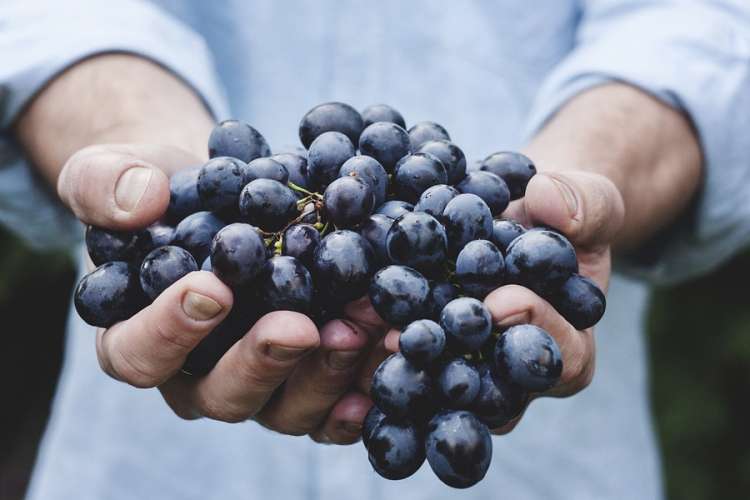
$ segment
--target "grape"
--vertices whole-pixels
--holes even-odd
[[[439,184],[427,188],[420,196],[414,207],[414,211],[425,212],[435,217],[438,221],[443,222],[443,214],[448,203],[460,193],[457,189],[450,185],[443,184]]]
[[[456,357],[445,363],[436,379],[438,388],[443,397],[444,406],[454,409],[465,409],[473,402],[479,393],[480,387],[480,378],[478,370],[464,358],[460,357]]]
[[[366,182],[357,177],[346,176],[336,179],[326,187],[323,197],[323,203],[330,218],[337,228],[344,229],[352,228],[368,219],[373,212],[375,200],[372,190]]]
[[[510,200],[510,194],[506,183],[498,176],[490,172],[480,171],[468,173],[456,186],[456,189],[462,193],[471,193],[476,195],[483,199],[490,209],[493,216],[498,216],[508,207]]]
[[[210,158],[221,156],[236,158],[246,163],[260,157],[270,156],[271,151],[265,139],[255,128],[240,120],[226,120],[217,125],[212,131],[208,140],[208,150]]]
[[[450,137],[446,129],[437,123],[430,121],[422,121],[417,123],[407,130],[412,144],[413,149],[416,149],[429,140],[450,140]]]
[[[288,181],[291,182],[297,186],[307,190],[314,189],[307,175],[308,165],[306,150],[303,157],[302,152],[296,152],[278,153],[271,156],[270,159],[276,161],[285,167],[289,175]]]
[[[388,255],[386,244],[386,238],[389,230],[394,222],[392,218],[379,213],[375,213],[362,223],[358,229],[359,233],[371,244],[376,256],[376,264],[379,269],[393,263]]]
[[[498,340],[495,349],[495,363],[499,371],[507,374],[512,381],[528,392],[544,392],[554,386],[561,376],[563,365],[562,356],[558,346],[547,332],[535,325],[525,324],[511,327],[502,334]]]
[[[392,173],[396,164],[404,157],[410,154],[412,151],[411,141],[408,134],[404,128],[394,123],[388,122],[377,122],[370,125],[363,130],[358,142],[358,146],[361,154],[369,156],[378,161],[388,173]]]
[[[374,405],[370,407],[363,420],[362,427],[362,441],[366,449],[369,448],[369,440],[372,432],[378,423],[384,419],[385,414],[377,408],[378,407]]]
[[[92,270],[78,283],[74,295],[74,305],[79,316],[89,325],[107,328],[118,322],[128,319],[143,308],[149,302],[140,285],[138,266],[129,263],[118,261],[104,263]]]
[[[151,238],[152,244],[152,249],[170,244],[174,233],[174,227],[165,224],[160,222],[156,222],[147,228]]]
[[[481,198],[476,195],[468,193],[462,193],[450,200],[447,204],[443,213],[443,221],[448,239],[451,254],[456,255],[469,242],[478,239],[487,239],[492,234],[493,220],[489,207]]]
[[[225,224],[223,221],[210,211],[202,211],[190,215],[185,218],[176,225],[170,244],[181,247],[189,251],[193,256],[196,262],[202,262],[209,256],[213,239],[216,234]]]
[[[399,160],[393,169],[391,178],[392,188],[399,199],[412,203],[416,203],[427,188],[447,182],[447,173],[443,165],[438,158],[428,153],[416,153],[406,156]]]
[[[439,479],[449,486],[456,488],[468,488],[483,479],[489,467],[492,456],[492,440],[487,426],[476,418],[471,412],[463,410],[456,411],[443,411],[437,414],[430,420],[425,441],[426,458],[433,471]]]
[[[365,128],[366,127],[376,122],[389,122],[394,123],[405,129],[406,127],[404,118],[397,110],[390,106],[385,104],[372,104],[360,112],[363,119]]]
[[[146,256],[140,267],[140,283],[145,293],[151,300],[155,300],[163,291],[175,282],[189,273],[198,270],[197,262],[187,250],[173,245],[167,245],[155,249]]]
[[[445,332],[448,345],[461,350],[472,351],[480,348],[482,344],[490,338],[491,334],[492,319],[490,313],[482,302],[470,297],[459,297],[446,304],[440,316],[440,325]]]
[[[186,167],[174,173],[169,179],[170,191],[170,200],[164,216],[165,221],[170,224],[176,224],[189,215],[198,212],[207,210],[198,193],[197,179],[203,165],[195,165],[197,166]]]
[[[529,401],[529,393],[516,384],[510,382],[507,378],[500,375],[490,363],[481,363],[477,368],[480,379],[480,387],[477,395],[468,408],[483,422],[490,428],[495,429],[508,424],[522,413]]]
[[[305,114],[300,123],[298,133],[300,140],[305,148],[309,150],[315,139],[325,132],[337,132],[347,136],[351,143],[357,144],[361,133],[364,128],[364,122],[359,112],[350,105],[339,102],[330,102],[316,106]]]
[[[350,230],[337,230],[324,237],[314,252],[312,272],[318,286],[336,300],[347,301],[357,300],[366,294],[371,279],[375,271],[375,254],[370,245],[361,235]]]
[[[493,220],[493,231],[489,238],[504,255],[508,249],[507,248],[514,239],[524,233],[527,230],[519,223],[511,219],[501,218]]]
[[[410,362],[399,352],[391,355],[382,362],[374,373],[371,382],[371,396],[374,404],[386,415],[396,419],[406,419],[419,420],[429,416],[436,406],[436,385],[434,380],[427,371],[419,368]],[[372,436],[370,446],[372,448]]]
[[[545,296],[546,300],[573,326],[579,331],[594,326],[602,317],[606,308],[606,299],[604,294],[597,284],[590,279],[574,272],[560,287]]]
[[[88,225],[85,232],[85,242],[88,254],[92,262],[96,266],[109,262],[118,261],[130,262],[140,265],[140,261],[154,248],[152,235],[148,229],[138,229],[130,231],[119,231]]]
[[[514,239],[508,247],[505,258],[507,282],[523,285],[540,295],[547,295],[564,283],[572,273],[577,271],[577,262],[574,248],[568,240],[558,232],[545,229],[538,229],[528,231]]]
[[[308,224],[294,224],[286,229],[281,240],[281,254],[291,256],[297,258],[301,263],[309,268],[312,264],[315,249],[322,239],[319,231],[314,227]]]
[[[268,260],[256,278],[255,285],[258,300],[265,312],[280,310],[288,310],[307,314],[312,307],[314,289],[312,277],[309,272],[296,258],[289,256],[279,256]]]
[[[498,152],[489,156],[481,163],[480,170],[494,173],[503,179],[508,186],[511,200],[515,200],[524,196],[527,185],[532,176],[536,174],[536,168],[533,162],[529,158],[522,154],[515,152]]]
[[[446,170],[448,184],[458,184],[466,175],[466,157],[462,150],[454,143],[445,139],[426,140],[413,151],[416,153],[428,153],[437,157],[441,162]]]
[[[364,155],[358,155],[351,158],[344,163],[339,171],[339,177],[350,176],[356,176],[367,184],[371,189],[375,198],[375,207],[378,207],[386,201],[390,181],[387,173],[380,163],[372,157]]]
[[[290,174],[285,165],[271,157],[258,158],[244,165],[242,170],[243,186],[254,180],[262,178],[275,180],[283,184],[287,184],[290,179]]]
[[[229,286],[238,287],[250,284],[255,277],[261,270],[265,264],[266,258],[266,249],[264,240],[256,228],[249,224],[239,222],[227,225],[218,231],[212,241],[210,255],[210,261],[212,272]]]
[[[414,204],[401,200],[397,200],[393,199],[386,202],[376,209],[375,213],[382,214],[387,216],[394,220],[406,213],[414,210]]]
[[[407,422],[393,419],[386,416],[375,426],[370,435],[368,448],[368,458],[374,469],[380,476],[393,480],[399,480],[410,476],[416,472],[425,461],[425,451],[422,433],[418,428]]]
[[[468,243],[459,253],[456,259],[455,279],[464,293],[470,296],[481,300],[492,291],[504,283],[505,265],[503,255],[492,242],[485,240],[475,240]]]
[[[393,264],[380,269],[375,273],[369,286],[369,298],[374,309],[383,320],[392,325],[405,325],[417,319],[429,317],[433,307],[433,300],[429,281],[417,271],[409,267]]]
[[[438,321],[441,313],[446,304],[458,297],[459,290],[449,282],[445,281],[433,280],[430,284],[433,300],[433,311],[429,318],[431,318]]]
[[[243,178],[243,171],[248,165],[235,158],[222,156],[213,158],[207,161],[200,169],[197,180],[197,187],[198,195],[203,205],[218,216],[226,220],[238,219],[239,213],[238,203],[240,194],[246,182]]]
[[[425,212],[408,212],[397,219],[392,223],[386,235],[385,246],[389,259],[394,263],[413,268],[425,275],[441,271],[446,258],[448,241],[443,226],[433,217]]]
[[[297,205],[297,196],[289,187],[275,180],[261,178],[249,182],[242,190],[239,201],[239,209],[244,221],[255,226],[264,231],[280,231],[300,214]]]
[[[318,186],[326,186],[338,178],[340,169],[346,161],[355,156],[355,148],[351,140],[345,135],[341,133],[332,131],[323,133],[316,138],[310,146],[308,161],[308,177],[313,181],[313,185]]]
[[[438,358],[443,352],[446,343],[445,334],[440,325],[433,321],[428,319],[419,319],[410,323],[404,328],[399,337],[399,350],[406,359],[416,366],[425,366]]]

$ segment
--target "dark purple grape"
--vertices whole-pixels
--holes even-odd
[[[468,173],[456,186],[457,190],[462,193],[471,193],[476,195],[483,199],[490,209],[493,216],[498,216],[508,207],[510,200],[510,194],[506,183],[498,176],[490,172],[480,171]]]
[[[404,157],[408,155],[412,152],[411,141],[408,134],[404,128],[394,123],[388,122],[375,122],[364,129],[359,139],[358,146],[361,154],[372,157],[378,161],[388,173],[392,172],[396,164]]]
[[[219,230],[212,241],[210,256],[212,272],[227,285],[234,287],[246,286],[251,283],[265,265],[266,257],[266,247],[263,238],[254,226],[244,223],[232,223]]]
[[[208,150],[210,158],[225,156],[236,158],[246,163],[260,157],[270,156],[271,151],[264,137],[253,127],[246,123],[239,120],[226,120],[217,125],[210,134],[208,142]]]
[[[435,218],[425,212],[408,212],[394,221],[388,231],[386,237],[385,246],[389,259],[394,263],[413,268],[425,275],[440,273],[445,262],[448,248],[448,243],[444,228]]]
[[[438,413],[429,422],[425,439],[425,446],[426,458],[435,475],[447,485],[456,488],[467,488],[473,486],[485,477],[492,458],[492,441],[490,433],[486,425],[479,420],[470,412],[462,410],[454,411],[449,410]]]
[[[456,357],[447,362],[437,376],[436,379],[438,389],[443,397],[443,405],[452,409],[464,409],[469,407],[479,393],[480,385],[480,377],[476,368],[465,359],[461,357]]]
[[[281,241],[281,255],[291,256],[296,258],[304,265],[309,268],[312,264],[315,249],[322,239],[319,231],[314,227],[308,224],[294,224],[286,229],[283,234]]]
[[[502,178],[506,183],[509,189],[511,200],[515,200],[524,196],[527,185],[532,176],[536,174],[536,168],[533,162],[529,158],[522,154],[515,152],[498,152],[487,157],[480,166],[480,170],[492,172]]]
[[[447,174],[445,168],[438,158],[428,153],[416,153],[403,157],[393,168],[391,179],[391,187],[398,199],[414,204],[419,200],[423,192],[433,186],[447,183]]]
[[[445,332],[448,345],[453,348],[463,351],[473,351],[478,349],[491,337],[492,318],[488,308],[480,301],[470,297],[460,297],[446,304],[441,314],[439,323]]]
[[[408,360],[416,366],[427,366],[433,361],[439,358],[443,352],[446,341],[445,334],[440,325],[433,321],[428,319],[418,319],[408,324],[401,332],[399,338],[399,352]]]
[[[273,154],[270,158],[282,164],[286,169],[289,175],[288,181],[301,188],[312,191],[313,187],[308,177],[307,171],[308,167],[307,152],[298,151],[300,152],[290,152]]]
[[[419,421],[429,417],[436,407],[436,387],[435,382],[428,372],[411,363],[400,353],[395,353],[386,358],[373,373],[370,390],[373,403],[386,415],[395,419],[409,419],[415,421]],[[372,436],[370,446],[372,448]]]
[[[562,373],[563,363],[561,352],[555,341],[547,332],[535,325],[525,324],[511,327],[502,334],[498,340],[495,349],[495,363],[499,372],[504,373],[516,384],[527,391],[537,393],[547,391],[557,383]]]
[[[422,121],[415,124],[407,130],[412,144],[413,149],[415,149],[425,142],[431,140],[450,140],[450,136],[444,127],[432,121]]]
[[[442,223],[444,210],[448,203],[460,193],[452,186],[444,184],[439,184],[428,188],[422,193],[414,206],[414,211],[425,212],[431,215]]]
[[[390,228],[395,220],[385,215],[376,213],[371,216],[359,226],[358,231],[371,245],[376,255],[377,267],[381,268],[393,263],[388,255],[386,247],[386,237]]]
[[[197,262],[202,262],[209,256],[213,239],[217,232],[225,225],[224,221],[209,211],[202,211],[188,216],[177,224],[173,233],[171,244],[181,247],[189,251]]]
[[[106,262],[92,270],[79,281],[74,296],[74,305],[79,316],[89,325],[106,328],[131,317],[147,305],[148,300],[141,287],[139,277],[139,270],[136,265],[120,261]]]
[[[316,187],[325,187],[339,177],[339,172],[342,166],[346,161],[355,156],[356,152],[355,146],[347,136],[338,132],[324,132],[316,138],[310,146],[308,154],[308,177]]]
[[[285,185],[290,181],[290,174],[285,165],[278,161],[270,157],[264,157],[258,158],[246,164],[242,170],[243,186],[254,180],[263,178],[275,180]]]
[[[197,190],[201,201],[206,208],[225,220],[236,220],[240,214],[238,206],[240,193],[246,183],[243,178],[243,171],[246,166],[244,162],[232,157],[220,156],[208,160],[200,169],[197,181]]]
[[[433,301],[429,281],[419,272],[411,268],[395,264],[384,267],[375,273],[369,287],[369,298],[374,309],[386,323],[403,326],[415,320],[429,317],[433,308]]]
[[[382,214],[387,216],[394,220],[406,213],[414,211],[414,205],[408,202],[401,200],[397,200],[393,199],[386,202],[375,210],[375,213]]]
[[[315,250],[311,272],[315,280],[316,286],[323,290],[336,300],[349,302],[360,298],[367,293],[370,281],[376,269],[375,253],[369,243],[359,234],[350,230],[339,230],[326,235]]]
[[[167,245],[155,249],[146,256],[140,267],[140,283],[145,293],[151,300],[155,300],[161,293],[174,283],[191,272],[198,270],[197,263],[191,254],[185,249],[172,245]]]
[[[545,296],[546,300],[572,325],[578,330],[583,330],[593,326],[603,317],[606,307],[606,299],[604,293],[598,285],[590,279],[574,272],[562,286]]]
[[[119,231],[96,226],[88,225],[85,234],[85,242],[88,254],[93,264],[98,266],[107,262],[121,261],[133,263],[139,265],[143,258],[154,248],[152,235],[148,229],[138,229],[130,231]]]
[[[399,480],[413,475],[425,461],[425,451],[423,434],[419,428],[407,422],[390,418],[386,416],[375,426],[370,435],[368,448],[368,458],[375,471],[382,477],[392,480]]]
[[[459,253],[456,259],[455,279],[465,294],[481,300],[504,283],[505,265],[503,255],[492,242],[485,240],[475,240],[468,243]]]
[[[326,132],[337,132],[347,136],[353,144],[357,144],[364,127],[364,123],[362,117],[358,111],[349,105],[341,102],[329,102],[318,105],[305,114],[300,123],[298,132],[300,140],[304,147],[309,149],[316,138]]]
[[[289,256],[278,256],[266,261],[265,265],[255,279],[255,287],[258,300],[264,312],[283,310],[295,311],[306,314],[310,311],[313,300],[314,289],[312,277],[307,269],[296,258]]]
[[[360,112],[363,119],[365,127],[377,122],[389,122],[394,123],[405,129],[406,127],[405,121],[402,115],[397,110],[390,106],[385,104],[372,104]]]
[[[377,424],[385,418],[385,414],[374,405],[373,404],[364,417],[362,424],[362,441],[366,449],[369,448],[369,440],[372,433]]]
[[[480,379],[480,390],[468,409],[473,413],[491,429],[499,428],[509,423],[522,413],[529,401],[529,393],[506,378],[500,375],[490,363],[482,363],[477,368]]]
[[[522,285],[543,296],[562,286],[572,273],[577,271],[577,263],[575,251],[570,242],[558,232],[544,229],[537,229],[527,231],[513,240],[507,249],[505,259],[507,282]]]
[[[457,255],[462,248],[471,241],[478,239],[488,239],[492,233],[493,225],[493,217],[487,204],[478,196],[470,193],[464,193],[457,196],[448,202],[443,213],[443,223],[445,227],[449,245],[449,250],[452,255]]]
[[[240,194],[239,209],[244,221],[259,228],[263,231],[272,232],[279,231],[283,229],[300,215],[297,204],[298,199],[294,191],[285,185],[277,181],[269,179],[256,179],[245,186]]]
[[[520,223],[514,220],[505,218],[501,218],[493,220],[493,231],[489,239],[496,245],[499,250],[505,254],[507,250],[507,248],[514,239],[527,231]]]
[[[170,200],[164,216],[165,221],[173,226],[189,215],[202,211],[207,210],[198,193],[198,176],[203,165],[195,165],[197,166],[186,167],[179,170],[172,175],[169,180],[170,190]]]
[[[323,195],[323,204],[330,219],[338,229],[348,229],[360,224],[366,220],[372,215],[375,205],[375,199],[372,191],[367,182],[357,177],[347,176],[336,179],[327,186]]]
[[[151,236],[152,246],[154,248],[170,244],[174,231],[174,227],[165,224],[160,222],[156,222],[147,228],[147,229]]]
[[[429,317],[439,322],[440,315],[446,304],[458,297],[459,290],[453,285],[446,281],[438,280],[430,281],[433,299],[433,312]]]
[[[339,172],[339,177],[350,176],[355,176],[368,184],[372,191],[375,199],[375,207],[378,207],[386,201],[390,181],[387,173],[380,163],[372,157],[364,155],[357,155],[346,161],[342,166]]]
[[[413,151],[416,153],[428,153],[437,157],[443,165],[447,174],[447,184],[453,185],[459,183],[466,175],[466,157],[462,150],[454,143],[448,140],[442,139],[430,140],[424,142]]]

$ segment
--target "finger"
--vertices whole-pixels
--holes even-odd
[[[548,396],[563,396],[573,394],[588,386],[593,376],[595,356],[593,329],[581,331],[576,330],[556,312],[549,303],[528,289],[515,285],[508,285],[499,288],[489,294],[484,301],[492,316],[493,324],[503,329],[520,324],[533,324],[540,327],[552,336],[560,349],[563,360],[563,369],[557,385],[543,395]]]
[[[344,310],[345,315],[363,328],[376,340],[378,339],[388,331],[389,327],[373,308],[368,295],[354,301],[347,303]]]
[[[202,416],[228,422],[238,422],[253,417],[269,400],[273,394],[305,356],[318,347],[320,341],[317,328],[307,316],[291,311],[275,311],[260,318],[246,335],[230,348],[205,377],[194,377],[179,373],[161,385],[160,389],[166,401],[176,413],[184,418],[195,418]]]
[[[256,420],[269,427],[285,434],[303,435],[309,433],[321,424],[339,399],[347,392],[362,360],[363,354],[370,342],[368,334],[359,326],[350,321],[334,320],[323,327],[320,332],[320,346],[311,355],[307,356],[291,374],[284,385],[275,393],[271,401],[255,416]]]
[[[148,226],[160,218],[167,208],[170,196],[168,174],[179,168],[201,161],[194,156],[171,146],[145,145],[102,145],[88,147],[74,154],[63,167],[58,183],[58,192],[60,197],[84,223],[120,230],[129,230]]]
[[[97,330],[97,352],[102,369],[111,376],[137,387],[152,387],[161,383],[179,370],[188,354],[226,315],[232,307],[232,291],[210,272],[198,271],[189,274],[169,287],[150,305],[126,321],[117,324],[106,330]]]
[[[371,398],[360,392],[354,391],[346,394],[337,402],[321,426],[310,433],[310,437],[317,442],[343,445],[355,443],[361,438],[363,421],[372,404]]]

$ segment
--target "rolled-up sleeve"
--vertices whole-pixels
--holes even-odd
[[[78,227],[50,190],[41,183],[13,140],[11,128],[28,102],[59,73],[82,59],[105,52],[128,52],[153,60],[177,75],[197,91],[216,118],[228,116],[226,100],[223,90],[215,75],[212,57],[201,37],[165,12],[149,3],[137,0],[73,0],[69,1],[47,0],[3,0],[0,5],[0,135],[0,223],[19,234],[33,247],[41,249],[68,245],[81,238]]]
[[[584,2],[575,48],[550,74],[543,85],[533,108],[529,125],[529,135],[540,128],[561,105],[583,90],[611,81],[621,81],[637,86],[668,104],[686,112],[694,123],[704,155],[705,173],[704,183],[692,209],[690,224],[682,224],[670,237],[655,259],[623,258],[615,263],[618,269],[664,285],[710,271],[750,243],[750,5],[745,1],[597,1]]]

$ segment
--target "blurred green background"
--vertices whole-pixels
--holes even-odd
[[[750,252],[736,258],[708,277],[673,288],[657,290],[648,320],[652,358],[652,391],[659,436],[662,444],[668,496],[672,500],[745,500],[750,498],[750,426],[747,409],[750,405],[750,288],[746,284],[750,274],[750,256]],[[47,416],[62,353],[62,332],[74,279],[72,264],[65,255],[33,252],[0,228],[0,320],[1,324],[0,375],[3,409],[0,424],[0,500],[21,499],[36,450],[36,446]]]

